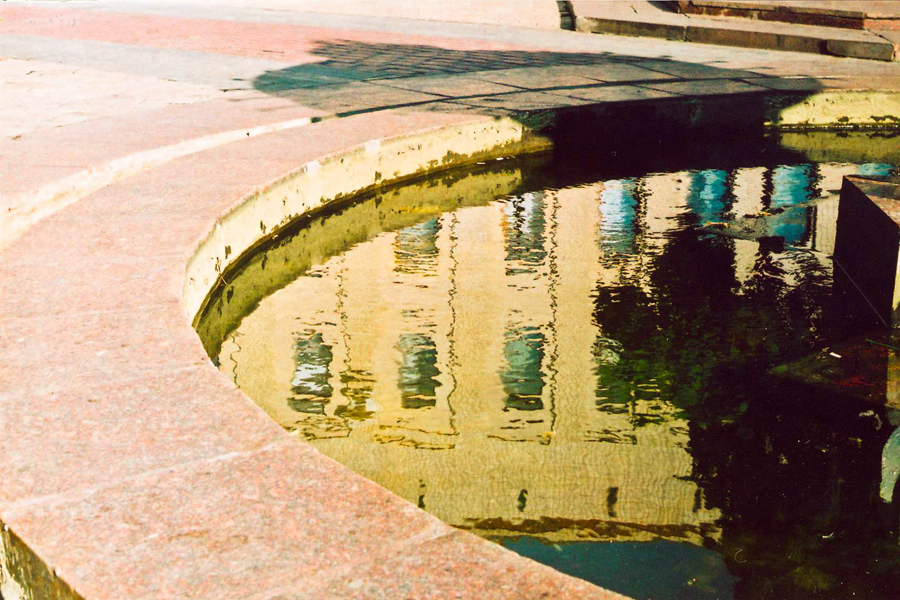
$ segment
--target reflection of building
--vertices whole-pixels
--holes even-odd
[[[663,381],[615,381],[610,375],[624,349],[596,324],[596,289],[628,281],[653,297],[652,262],[666,250],[673,230],[684,227],[687,219],[719,221],[812,200],[821,194],[811,167],[664,174],[530,195],[448,213],[355,247],[263,301],[222,348],[220,366],[279,423],[313,441],[320,450],[451,523],[496,535],[527,533],[558,541],[597,537],[641,540],[660,536],[699,542],[715,535],[718,511],[705,506],[702,492],[693,481],[688,426],[667,396]],[[784,234],[822,254],[833,241],[833,226],[810,206],[800,222],[784,221]],[[730,238],[737,285],[749,284],[758,269],[757,242]]]
[[[640,428],[629,415],[597,409],[597,329],[592,323],[591,291],[602,277],[617,277],[617,271],[602,268],[601,247],[594,242],[604,220],[596,205],[603,186],[527,195],[505,203],[459,211],[358,246],[261,303],[222,349],[221,366],[280,423],[310,438],[325,452],[455,525],[499,533],[537,527],[550,539],[574,539],[580,535],[642,539],[663,535],[699,541],[718,515],[704,507],[696,485],[686,479],[691,471],[686,423],[674,416]]]

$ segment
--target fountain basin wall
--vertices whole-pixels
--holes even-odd
[[[737,102],[731,97],[688,98],[681,100],[604,105],[542,111],[518,117],[482,117],[465,124],[440,127],[411,135],[372,141],[346,152],[324,156],[301,166],[276,181],[264,184],[219,218],[188,263],[183,294],[184,310],[189,319],[195,320],[210,292],[221,282],[220,277],[264,239],[270,239],[291,222],[334,201],[345,200],[374,189],[399,183],[403,180],[482,161],[564,147],[570,152],[591,151],[600,145],[643,144],[642,138],[659,134],[660,139],[689,130],[733,131],[735,135],[757,135],[763,130],[796,131],[839,128],[874,129],[900,125],[900,103],[895,94],[884,92],[829,91],[812,94],[782,93],[749,94]]]
[[[349,198],[384,184],[398,182],[408,178],[476,162],[548,149],[551,145],[548,138],[529,132],[521,123],[508,118],[485,119],[384,140],[374,140],[347,152],[323,157],[307,163],[283,178],[253,193],[220,219],[188,264],[183,299],[186,314],[192,319],[202,307],[204,299],[230,265],[260,241],[270,237],[303,215],[334,201]]]

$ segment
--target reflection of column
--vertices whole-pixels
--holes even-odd
[[[732,195],[734,199],[732,206],[732,213],[735,218],[742,218],[748,215],[757,215],[770,203],[765,200],[767,171],[766,167],[754,167],[734,170],[733,174]],[[754,273],[759,246],[756,241],[734,238],[732,242],[734,247],[735,277],[742,287],[748,282]]]
[[[337,282],[338,289],[336,295],[337,304],[336,309],[340,332],[340,339],[344,352],[340,362],[343,366],[339,376],[339,392],[334,412],[337,417],[348,421],[363,421],[372,417],[375,406],[373,398],[374,392],[374,374],[366,368],[359,368],[353,356],[353,340],[348,329],[348,317],[345,304],[346,294],[344,283],[347,275],[342,262],[340,269],[335,268],[334,276]]]
[[[504,205],[504,232],[506,255],[505,280],[497,283],[505,290],[504,319],[507,324],[504,340],[504,362],[499,374],[504,388],[504,422],[493,435],[509,440],[549,442],[548,435],[552,428],[552,390],[546,385],[549,371],[549,357],[554,354],[554,349],[548,346],[552,319],[551,276],[549,258],[553,222],[552,213],[556,199],[551,195],[529,194],[506,201]]]
[[[839,203],[835,200],[829,200],[820,203],[813,207],[813,226],[811,244],[811,249],[824,255],[829,255],[833,254],[835,244]]]
[[[681,227],[677,220],[689,212],[688,199],[691,189],[691,178],[689,173],[679,171],[678,173],[650,175],[640,179],[640,188],[643,193],[643,220],[644,224],[640,250],[642,255],[640,259],[645,262],[660,254],[668,243],[671,231]]]
[[[343,403],[359,406],[362,399],[380,423],[385,415],[389,418],[400,406],[397,390],[397,378],[394,343],[402,322],[400,312],[392,300],[396,294],[396,286],[392,285],[394,266],[393,236],[382,235],[366,243],[367,250],[364,254],[351,250],[344,254],[344,266],[341,276],[341,323],[346,333],[347,359],[340,390],[349,390],[354,398],[346,397]]]
[[[556,249],[559,273],[556,285],[557,305],[556,331],[558,351],[556,385],[556,402],[557,426],[554,432],[554,443],[582,444],[589,432],[597,428],[598,413],[595,409],[594,394],[596,383],[592,351],[597,332],[593,317],[594,307],[592,293],[599,277],[600,248],[598,242],[601,214],[596,208],[605,186],[601,183],[589,186],[561,190],[556,193],[558,205],[557,216]]]
[[[767,168],[763,167],[754,167],[737,169],[732,172],[732,195],[734,199],[731,209],[734,217],[739,218],[749,215],[755,215],[764,209],[763,199],[765,194]]]
[[[842,183],[844,176],[856,174],[858,169],[857,165],[846,163],[821,163],[818,167],[819,175],[818,186],[818,194],[823,197],[839,196]]]
[[[454,346],[456,387],[453,397],[456,421],[461,437],[470,439],[473,444],[480,443],[484,436],[497,431],[503,420],[502,404],[503,390],[497,372],[498,366],[503,364],[503,345],[505,333],[505,303],[508,292],[503,283],[506,276],[506,251],[503,234],[504,214],[501,205],[494,204],[485,207],[471,208],[457,213],[454,231],[456,242],[452,250],[456,263],[454,280],[456,284],[455,294],[451,299],[455,316],[452,342]]]
[[[734,261],[735,265],[734,270],[735,276],[742,289],[752,277],[756,268],[756,264],[759,248],[759,243],[754,240],[747,240],[736,238],[731,240],[734,250]]]
[[[685,172],[651,175],[642,178],[642,187],[645,193],[646,201],[645,223],[648,236],[657,241],[664,234],[670,232],[678,226],[677,219],[685,214],[689,210],[688,199],[691,189],[691,184],[690,174]]]

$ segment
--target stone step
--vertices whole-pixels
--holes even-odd
[[[823,1],[810,0],[798,1],[720,0],[678,0],[677,4],[681,12],[688,14],[749,19],[862,30],[863,29],[885,29],[900,30],[900,1],[857,1],[853,2],[829,0]]]
[[[659,3],[637,2],[572,1],[571,5],[575,16],[575,31],[644,37],[719,45],[821,54],[872,60],[891,61],[900,59],[900,36],[892,31],[881,34],[866,31],[809,25],[803,25],[739,18],[696,16],[679,13],[659,7]]]

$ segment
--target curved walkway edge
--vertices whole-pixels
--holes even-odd
[[[382,114],[319,123],[314,134],[311,127],[268,134],[186,156],[108,186],[37,222],[2,257],[3,297],[14,318],[3,320],[3,426],[18,431],[16,442],[5,444],[7,476],[3,490],[3,598],[228,598],[417,597],[614,597],[604,592],[449,527],[289,436],[212,367],[185,315],[197,309],[220,261],[215,252],[235,252],[270,230],[260,220],[277,224],[288,215],[344,190],[364,187],[379,167],[396,176],[432,168],[458,154],[470,158],[527,150],[521,125],[509,121],[453,115]],[[293,201],[285,205],[284,177]],[[238,224],[252,221],[249,232]]]

